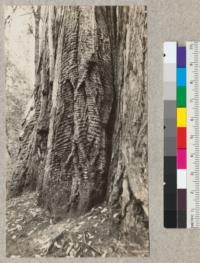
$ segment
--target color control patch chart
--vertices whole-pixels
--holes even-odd
[[[165,42],[163,50],[163,68],[164,90],[164,226],[168,228],[196,228],[200,227],[200,42],[186,42],[186,46],[180,46],[175,42]]]

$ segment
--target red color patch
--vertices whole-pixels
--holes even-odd
[[[186,149],[186,128],[184,127],[180,127],[182,128],[177,128],[177,148],[180,149]]]

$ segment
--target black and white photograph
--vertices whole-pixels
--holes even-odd
[[[6,257],[119,257],[148,257],[150,249],[149,234],[148,139],[147,80],[147,19],[148,11],[145,5],[115,6],[13,5],[5,5],[4,10],[4,38],[6,94],[6,159],[7,163],[6,186]]]

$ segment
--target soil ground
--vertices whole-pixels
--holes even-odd
[[[24,193],[22,196],[8,200],[7,203],[7,229],[6,234],[7,257],[42,257],[46,256],[65,257],[112,257],[135,256],[149,256],[148,245],[147,243],[145,248],[138,244],[133,244],[127,241],[123,241],[114,230],[111,234],[110,227],[110,223],[108,209],[105,204],[94,208],[91,211],[84,215],[76,218],[69,218],[54,224],[48,213],[48,212],[37,206],[35,193]],[[113,217],[118,216],[114,214]]]

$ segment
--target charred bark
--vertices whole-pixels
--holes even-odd
[[[118,222],[125,233],[129,233],[131,229],[145,229],[145,220],[148,215],[147,151],[147,93],[146,60],[146,10],[142,7],[57,7],[42,7],[43,19],[41,23],[38,65],[36,69],[36,84],[33,98],[23,125],[23,133],[21,137],[21,146],[17,166],[13,176],[10,196],[19,194],[26,189],[38,190],[38,203],[49,210],[52,216],[59,218],[69,215],[84,213],[102,201],[107,200],[111,208],[111,214],[118,213]]]

